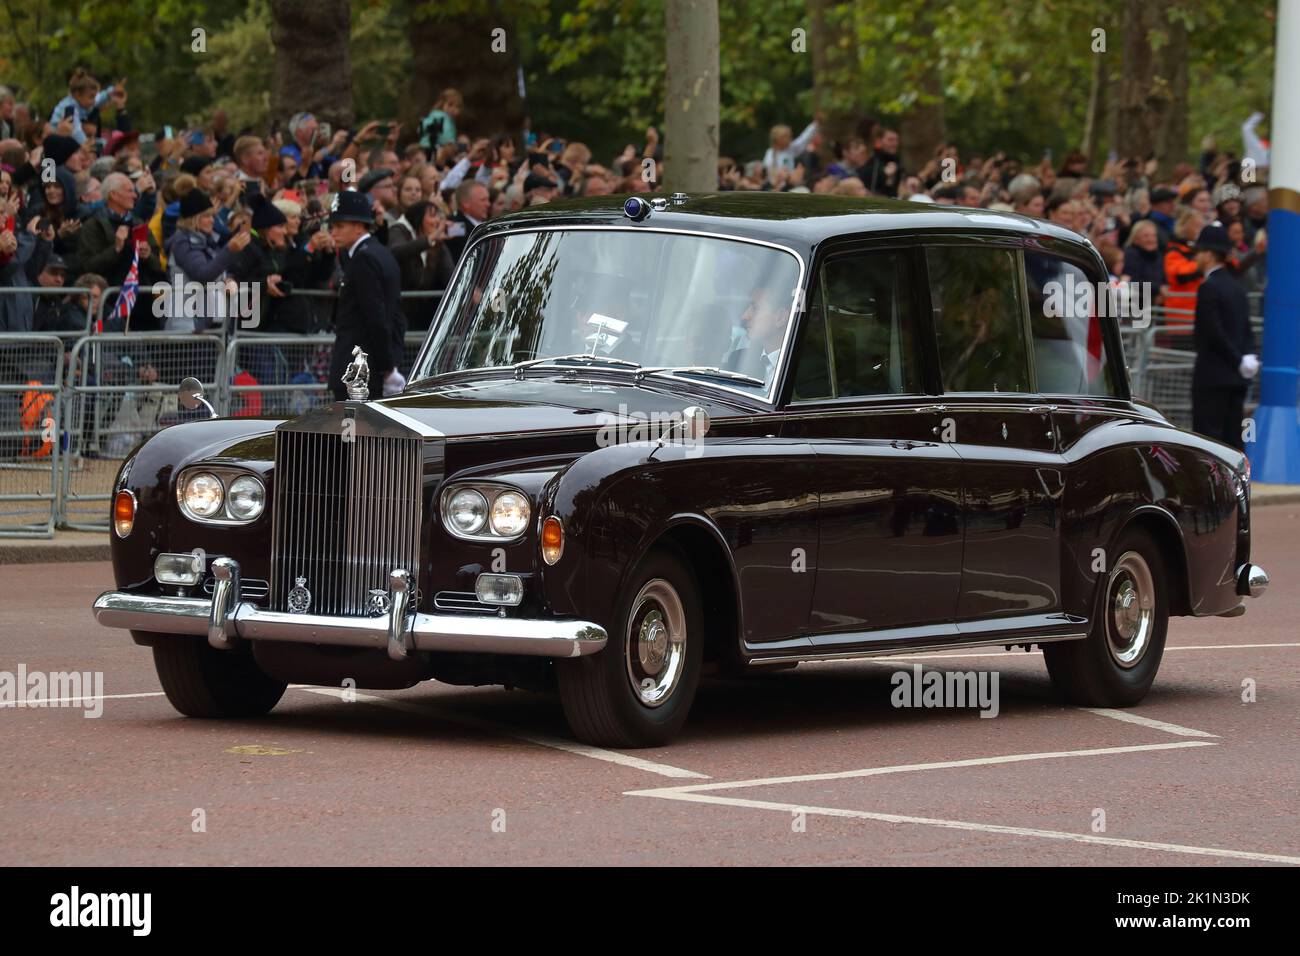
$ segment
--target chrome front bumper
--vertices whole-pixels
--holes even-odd
[[[566,658],[589,655],[604,649],[607,638],[604,628],[586,621],[418,613],[409,611],[405,597],[406,580],[393,577],[391,609],[388,615],[369,618],[324,616],[268,611],[251,603],[238,601],[238,565],[223,557],[212,562],[216,585],[212,599],[141,595],[115,591],[104,592],[94,602],[93,611],[100,625],[157,633],[207,636],[212,647],[229,650],[237,639],[293,642],[384,649],[395,660],[403,660],[413,651],[472,652]]]

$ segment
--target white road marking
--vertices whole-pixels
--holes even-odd
[[[853,770],[710,783],[625,792],[625,795],[644,796],[656,796],[668,793],[690,793],[819,781],[850,779],[910,772],[1005,764],[1057,758],[1081,757],[1213,746],[1218,746],[1212,743],[1188,741],[1072,751],[1045,752],[1005,755],[918,764],[886,766]]]
[[[504,735],[540,746],[677,779],[710,779],[707,775],[617,752],[545,735],[532,733],[502,724],[445,710],[436,706],[419,704],[397,699],[347,691],[350,696],[355,695],[355,700],[428,717]],[[294,689],[342,699],[345,692],[340,688],[292,685]]]
[[[1108,708],[1098,708],[1080,707],[1082,711],[1158,730],[1178,736],[1189,737],[1217,738],[1218,735],[1139,715],[1130,711]]]
[[[692,792],[683,792],[684,788],[667,788],[657,791],[639,791],[632,794],[671,800],[768,810],[870,820],[899,824],[910,824],[1014,836],[1031,837],[1094,845],[1276,863],[1300,864],[1300,857],[1265,853],[1127,839],[1069,832],[872,812],[716,796]]]
[[[154,692],[97,696],[92,695],[86,696],[49,699],[42,699],[38,702],[27,702],[24,707],[29,708],[61,703],[75,703],[99,700],[122,699],[154,697],[164,696],[164,692]],[[0,707],[12,707],[17,706],[16,702],[0,702]]]

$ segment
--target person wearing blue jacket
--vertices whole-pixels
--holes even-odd
[[[180,199],[177,226],[167,245],[169,277],[173,284],[189,282],[214,283],[223,280],[238,260],[250,240],[250,233],[245,230],[234,235],[226,245],[220,246],[212,231],[215,212],[210,196],[196,187]],[[215,317],[206,315],[206,296],[204,306],[196,310],[172,308],[167,316],[164,326],[166,331],[202,331],[209,327]]]

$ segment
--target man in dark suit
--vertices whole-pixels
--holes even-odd
[[[491,205],[490,193],[487,186],[476,180],[461,181],[455,192],[457,213],[450,218],[446,245],[454,261],[458,262],[463,253],[474,227],[488,218]]]
[[[1257,374],[1260,366],[1253,332],[1250,325],[1247,295],[1225,264],[1233,248],[1226,230],[1221,225],[1211,224],[1202,229],[1194,246],[1196,260],[1205,278],[1197,291],[1194,330],[1196,351],[1192,387],[1194,431],[1217,439],[1238,449],[1243,449],[1243,409],[1249,381]]]
[[[777,370],[789,312],[789,302],[784,303],[770,289],[760,288],[753,293],[749,304],[741,318],[744,332],[737,335],[738,330],[733,330],[733,345],[722,359],[721,368],[748,375],[770,386]]]
[[[345,400],[347,391],[341,377],[352,359],[353,348],[359,346],[367,353],[370,375],[370,399],[397,394],[406,384],[398,366],[402,359],[406,322],[400,310],[400,272],[396,261],[389,250],[368,232],[373,218],[372,200],[363,193],[350,190],[335,195],[330,214],[330,231],[338,249],[342,273],[335,310],[335,342],[331,360],[330,385],[336,398]]]

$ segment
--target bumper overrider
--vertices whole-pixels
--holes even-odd
[[[231,558],[217,558],[211,563],[215,585],[211,599],[137,594],[118,591],[103,592],[94,602],[93,611],[100,625],[161,634],[206,636],[211,647],[228,650],[240,640],[292,642],[379,649],[384,647],[392,659],[402,661],[416,651],[468,652],[567,658],[592,654],[604,649],[607,638],[604,628],[587,621],[417,613],[410,609],[409,576],[402,570],[391,572],[387,615],[371,617],[343,617],[269,611],[239,599],[239,564]]]

